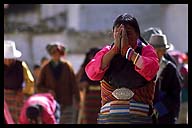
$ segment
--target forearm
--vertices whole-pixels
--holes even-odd
[[[102,79],[104,75],[106,70],[108,69],[107,62],[103,62],[103,67],[106,67],[102,69],[102,61],[104,56],[110,51],[111,47],[112,46],[107,46],[105,47],[95,55],[93,59],[86,65],[85,69],[86,75],[87,73],[88,78],[94,81],[96,80],[97,81]],[[104,61],[106,61],[105,59]]]
[[[110,63],[113,58],[116,54],[115,48],[114,47],[110,50],[108,50],[110,51],[106,53],[103,57],[101,63],[102,61],[101,68],[102,70],[106,68]]]
[[[157,55],[154,50],[149,46],[147,46],[142,49],[142,55],[139,55],[137,61],[135,63],[135,70],[140,74],[147,80],[149,81],[153,79],[154,78],[156,74],[159,69],[159,64]],[[136,54],[133,54],[133,57],[131,59],[134,63],[136,56]]]

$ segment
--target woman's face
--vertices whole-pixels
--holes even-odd
[[[129,43],[132,47],[136,47],[135,46],[137,42],[137,40],[139,37],[138,32],[137,34],[135,30],[132,26],[128,25],[124,25],[127,35]],[[120,25],[118,27],[117,25],[114,29],[113,37],[114,35],[115,37],[115,33],[118,29]]]
[[[136,43],[137,45],[137,40],[139,37],[138,32],[137,34],[135,30],[132,26],[128,25],[125,25],[125,28],[127,35],[129,43],[132,47],[135,47]]]

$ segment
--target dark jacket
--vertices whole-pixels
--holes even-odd
[[[178,70],[177,69],[175,64],[170,61],[169,62],[166,58],[165,63],[165,69],[164,67],[160,75],[157,80],[156,84],[154,102],[154,106],[157,110],[159,113],[159,123],[175,123],[178,117],[180,108],[180,101],[181,85],[181,81]]]
[[[22,62],[18,60],[16,60],[14,65],[13,63],[11,66],[6,66],[4,63],[4,89],[17,90],[22,90],[23,87],[22,86],[23,81],[24,81]]]

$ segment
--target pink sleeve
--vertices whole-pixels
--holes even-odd
[[[47,98],[44,100],[47,100],[47,102],[42,103],[43,109],[44,107],[43,111],[44,109],[42,117],[44,122],[46,123],[44,124],[57,124],[54,113],[55,113],[56,109],[56,102],[53,97],[50,93],[44,93],[46,94],[42,94]]]
[[[142,65],[139,69],[136,65],[135,68],[135,70],[140,74],[147,80],[149,81],[153,79],[154,78],[156,74],[159,69],[159,64],[157,55],[155,49],[150,45],[146,45],[148,46],[143,47],[142,52],[142,56],[140,56],[142,59]]]
[[[42,114],[43,122],[46,124],[57,124],[54,114],[55,113],[50,113],[50,111],[43,111],[43,116]]]
[[[101,80],[103,77],[106,71],[109,67],[109,64],[103,71],[101,68],[102,59],[105,54],[109,51],[111,46],[106,46],[98,52],[90,62],[86,65],[85,70],[88,77],[92,80]]]

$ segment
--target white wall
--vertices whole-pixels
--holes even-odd
[[[35,11],[30,11],[24,14],[25,13],[19,14],[9,14],[9,17],[5,17],[9,20],[7,21],[13,22],[17,22],[26,23],[30,25],[35,25],[39,23],[40,16],[39,15],[38,10],[33,10]]]
[[[80,30],[80,19],[81,19],[79,14],[80,12],[80,5],[78,4],[69,4],[68,6],[68,10],[67,21],[68,19],[67,24],[68,24],[67,27],[69,28],[73,28],[75,30]]]
[[[160,5],[158,4],[148,4],[150,5],[142,4],[85,4],[87,5],[82,4],[80,7],[80,20],[79,27],[80,25],[80,30],[99,31],[111,30],[112,29],[113,21],[119,14],[127,13],[132,15],[136,17],[139,23],[141,31],[142,31],[148,27],[153,26],[159,25],[161,21],[157,19],[161,19],[160,16]],[[157,17],[159,18],[155,18],[153,17]]]
[[[41,18],[43,19],[55,16],[56,15],[67,10],[68,9],[68,5],[64,4],[41,4],[40,9]]]
[[[175,5],[170,5],[165,8],[162,8],[164,13],[163,22],[163,27],[164,31],[166,34],[168,38],[168,41],[174,44],[176,49],[180,50],[180,51],[184,52],[188,51],[188,5],[186,4],[173,4]]]

